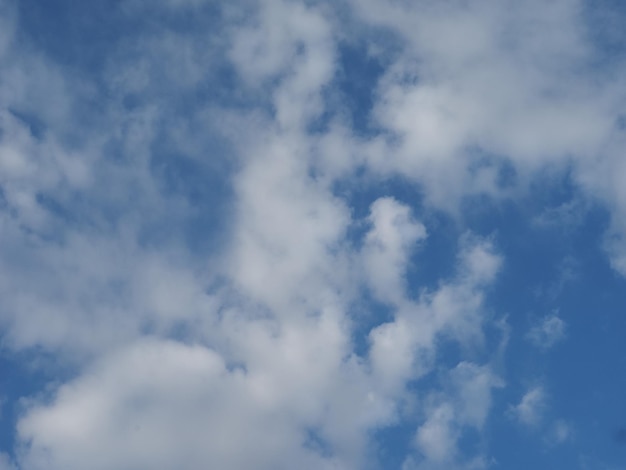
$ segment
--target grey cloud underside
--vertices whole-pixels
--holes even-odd
[[[608,206],[613,218],[605,249],[616,270],[626,274],[626,205],[624,149],[622,63],[593,75],[594,48],[581,14],[583,2],[561,1],[391,2],[364,0],[337,3],[276,0],[237,2],[221,8],[202,0],[161,1],[149,8],[140,0],[121,2],[115,13],[126,21],[144,17],[159,24],[155,32],[127,32],[102,59],[102,74],[96,78],[22,42],[18,4],[0,0],[0,11],[6,11],[0,31],[0,321],[3,345],[11,351],[42,351],[76,372],[66,382],[54,385],[49,396],[29,398],[18,421],[14,462],[0,454],[0,469],[42,470],[169,469],[350,469],[379,467],[375,432],[407,422],[414,426],[403,469],[484,468],[490,463],[488,451],[465,452],[459,443],[466,432],[484,429],[495,391],[505,386],[498,363],[506,338],[495,347],[485,340],[485,327],[495,320],[485,300],[504,261],[494,241],[461,231],[453,273],[429,289],[409,285],[407,270],[418,261],[430,229],[409,204],[380,191],[361,217],[354,201],[336,191],[339,185],[356,180],[375,191],[394,177],[421,188],[427,208],[448,212],[462,226],[460,208],[467,197],[483,195],[497,200],[522,196],[543,168],[570,169],[581,193]],[[331,93],[343,66],[338,49],[352,42],[365,42],[371,58],[385,66],[373,88],[369,135],[355,130],[344,104]],[[544,394],[539,386],[529,391],[510,411],[523,425],[539,423]],[[200,28],[187,32],[165,22],[162,14],[211,15],[218,10],[217,34]],[[556,316],[537,326],[530,340],[549,347],[564,334]],[[445,342],[457,344],[465,357],[447,369],[438,360]],[[383,305],[391,314],[362,331],[376,305]],[[505,168],[514,169],[513,182],[502,181]],[[372,306],[361,301],[367,290]]]

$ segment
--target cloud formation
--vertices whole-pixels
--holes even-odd
[[[537,324],[532,327],[527,334],[527,338],[536,346],[542,349],[547,350],[565,337],[566,331],[566,323],[559,317],[557,313],[553,313],[539,320]]]
[[[468,223],[468,205],[478,197],[495,204],[527,197],[539,174],[569,172],[578,192],[606,207],[611,219],[603,246],[616,271],[626,274],[626,198],[622,158],[624,92],[621,63],[595,71],[596,46],[586,34],[582,1],[439,2],[244,0],[222,5],[203,0],[125,1],[110,7],[111,28],[92,62],[37,41],[52,32],[29,29],[30,12],[12,0],[0,0],[0,319],[3,353],[34,355],[52,370],[30,365],[50,382],[39,393],[22,398],[10,455],[0,454],[0,470],[159,469],[334,469],[385,468],[383,433],[403,429],[408,438],[399,458],[402,469],[488,468],[492,453],[487,442],[468,446],[487,427],[497,395],[505,388],[505,341],[494,332],[503,313],[490,302],[507,262],[507,242]],[[358,129],[338,80],[351,65],[348,50],[378,64],[381,74],[367,78],[372,105],[363,108],[367,130]],[[546,394],[541,386],[529,390],[510,411],[525,426],[538,427],[546,412]],[[535,346],[547,350],[565,336],[566,322],[552,313],[526,334]],[[564,420],[553,427],[558,444],[570,438],[570,429]]]
[[[520,402],[511,408],[514,416],[518,419],[521,424],[534,427],[540,424],[544,414],[546,406],[546,394],[542,386],[537,386],[532,388],[524,394]]]

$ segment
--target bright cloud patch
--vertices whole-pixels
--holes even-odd
[[[218,2],[210,0],[119,1],[0,0],[0,455],[0,470],[219,469],[355,469],[612,468],[623,458],[610,434],[624,426],[615,413],[623,401],[622,371],[626,264],[626,149],[625,9],[610,0],[499,1],[273,0]],[[529,322],[532,312],[552,312]]]

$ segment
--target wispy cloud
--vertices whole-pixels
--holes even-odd
[[[564,443],[571,439],[574,433],[571,425],[563,420],[557,420],[552,426],[548,433],[546,440],[550,445],[559,445]]]
[[[535,346],[541,349],[546,350],[550,348],[560,341],[563,340],[566,334],[566,322],[560,318],[557,313],[552,313],[538,320],[536,324],[529,330],[526,336]]]
[[[523,396],[518,404],[511,407],[511,411],[514,417],[522,424],[526,426],[534,427],[539,425],[543,419],[547,404],[547,397],[543,387],[541,386],[536,386],[527,391]]]

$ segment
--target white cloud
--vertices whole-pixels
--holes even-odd
[[[278,137],[265,148],[257,146],[256,157],[239,175],[235,184],[238,190],[238,213],[227,268],[234,281],[249,294],[264,302],[278,313],[290,313],[285,302],[313,303],[312,309],[321,307],[320,300],[325,297],[330,301],[345,289],[350,289],[346,273],[349,268],[341,244],[350,221],[349,213],[345,203],[332,195],[327,188],[307,175],[305,148]]]
[[[266,401],[262,392],[252,383],[255,379],[241,370],[228,370],[219,355],[207,348],[153,340],[145,340],[106,358],[89,373],[60,389],[53,403],[47,407],[33,407],[18,425],[20,437],[30,444],[22,466],[31,469],[55,468],[74,469],[86,468],[103,469],[123,467],[171,468],[176,465],[191,468],[284,468],[301,465],[305,468],[333,468],[333,464],[305,449],[302,445],[304,428],[297,421],[303,418],[288,412],[287,405],[278,400]]]
[[[546,316],[539,320],[529,331],[526,336],[536,347],[546,350],[550,348],[565,337],[566,331],[566,323],[559,317],[557,313],[553,313]]]
[[[318,8],[298,2],[278,0],[267,0],[259,3],[259,13],[250,26],[239,29],[234,37],[230,57],[244,80],[254,88],[278,77],[280,85],[273,90],[272,97],[276,112],[276,124],[284,129],[297,129],[322,112],[322,103],[320,99],[320,90],[333,76],[335,65],[335,43],[330,23]]]
[[[381,384],[395,389],[411,377],[416,378],[431,370],[436,348],[436,340],[440,337],[450,338],[467,346],[482,342],[482,317],[483,297],[480,289],[484,282],[484,265],[497,266],[497,262],[477,263],[470,262],[475,258],[471,255],[476,249],[498,260],[493,250],[487,243],[481,248],[482,241],[475,243],[465,245],[460,255],[459,277],[451,282],[441,284],[438,289],[432,292],[424,292],[417,303],[403,298],[402,306],[396,313],[395,320],[378,326],[369,333],[371,345],[370,353],[374,374],[378,377]]]
[[[400,174],[418,182],[425,188],[425,196],[432,204],[456,212],[461,198],[473,194],[487,194],[498,197],[516,194],[545,169],[571,171],[573,179],[592,199],[601,198],[613,212],[613,233],[607,238],[606,249],[616,270],[624,272],[624,198],[623,131],[616,131],[616,123],[623,112],[625,100],[621,62],[614,62],[611,71],[600,71],[593,63],[594,55],[601,53],[590,40],[580,1],[528,2],[507,2],[478,1],[471,4],[419,2],[390,4],[384,0],[352,1],[353,8],[366,23],[382,27],[399,38],[403,48],[393,56],[393,62],[379,83],[372,117],[395,138],[384,144],[386,151],[380,151],[381,138],[371,143],[377,148],[368,154],[368,164],[382,174]],[[506,164],[512,165],[517,179],[506,184],[499,181],[499,169]]]
[[[369,221],[373,226],[366,236],[362,253],[364,261],[364,269],[370,285],[375,295],[383,301],[390,301],[397,304],[401,302],[406,288],[404,278],[407,263],[418,242],[426,238],[426,229],[422,224],[412,219],[409,207],[401,204],[391,198],[380,198],[371,205]]]
[[[463,248],[460,254],[460,258],[461,264],[464,268],[464,274],[468,277],[468,281],[475,285],[479,286],[493,282],[502,265],[502,257],[496,253],[493,245],[490,241],[486,240],[477,239],[468,234],[461,238],[461,245]]]
[[[457,437],[453,427],[454,417],[454,411],[450,405],[445,404],[438,407],[432,411],[424,424],[419,428],[416,438],[418,446],[421,452],[431,461],[438,462],[454,460],[457,451],[456,444]]]
[[[404,40],[376,88],[372,115],[381,135],[360,138],[338,117],[321,132],[309,133],[308,126],[328,112],[324,95],[338,71],[337,40],[353,31],[337,31],[330,6],[295,1],[269,0],[224,17],[221,39],[172,31],[121,42],[103,67],[107,98],[97,124],[88,125],[73,114],[86,97],[100,97],[95,89],[40,54],[19,50],[7,32],[0,32],[0,127],[0,182],[8,210],[1,213],[0,314],[7,345],[16,350],[43,350],[76,367],[76,376],[52,391],[50,401],[31,400],[18,422],[22,470],[141,468],[361,468],[374,458],[370,438],[377,430],[405,419],[409,384],[426,389],[416,407],[415,444],[427,468],[479,468],[488,458],[459,455],[458,440],[468,428],[482,430],[492,406],[492,390],[504,384],[488,366],[462,361],[447,373],[442,388],[420,380],[436,368],[440,343],[453,340],[464,352],[484,345],[485,291],[496,279],[503,261],[492,241],[467,234],[460,237],[455,274],[427,291],[408,284],[406,273],[428,231],[409,206],[381,193],[362,220],[335,185],[363,170],[370,185],[395,175],[419,185],[428,206],[458,212],[460,200],[472,194],[514,195],[544,166],[574,164],[574,177],[588,193],[611,203],[615,236],[607,242],[617,269],[622,269],[624,189],[619,139],[611,129],[623,93],[615,82],[603,87],[572,71],[584,67],[590,50],[581,34],[575,2],[473,2],[352,2],[356,21],[383,26]],[[203,209],[163,188],[151,165],[163,140],[200,162],[233,159],[231,212],[217,225],[224,241],[204,258],[188,245],[181,228]],[[245,85],[236,97],[254,109],[200,102],[188,117],[178,115],[171,103],[212,86],[214,62],[226,61]],[[511,412],[525,426],[541,423],[547,400],[542,386],[527,392]],[[360,331],[360,290],[365,288],[390,307],[389,316]],[[533,343],[547,348],[563,337],[565,323],[556,314],[547,317],[528,334]],[[502,188],[497,175],[504,161],[517,169],[521,188]],[[77,218],[67,222],[41,203],[44,193]],[[13,108],[36,114],[46,130],[38,136]],[[220,156],[208,134],[218,134],[229,142],[228,157]],[[569,426],[558,422],[553,435],[559,443],[569,438]],[[200,7],[202,0],[160,2],[169,7]],[[368,227],[362,241],[349,238],[353,227]],[[147,101],[129,110],[123,103],[134,95]],[[478,149],[492,158],[485,163],[468,149]],[[321,443],[318,449],[309,442],[312,433]],[[12,467],[0,456],[0,470]]]
[[[432,397],[435,404],[427,409],[425,422],[418,427],[415,440],[421,459],[416,461],[412,456],[405,463],[405,467],[411,468],[412,465],[419,469],[440,468],[483,468],[480,463],[484,461],[484,456],[480,455],[468,459],[459,450],[459,441],[467,427],[481,431],[491,407],[492,389],[504,386],[502,382],[487,366],[480,366],[467,362],[462,362],[449,372],[449,387],[445,392]]]
[[[547,404],[546,402],[547,398],[544,389],[540,386],[536,386],[528,391],[522,398],[519,404],[512,407],[511,410],[514,416],[518,419],[520,423],[526,426],[534,427],[540,424],[543,419]]]
[[[480,429],[484,426],[486,420],[491,408],[491,397],[492,389],[496,388],[500,388],[504,386],[503,381],[496,376],[488,366],[479,366],[475,364],[466,362],[462,362],[455,367],[450,373],[451,379],[455,389],[456,400],[456,406],[458,410],[458,421],[464,425]]]

